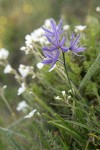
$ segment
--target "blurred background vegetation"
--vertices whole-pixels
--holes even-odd
[[[0,48],[4,47],[4,48],[8,49],[10,53],[9,57],[9,61],[12,66],[16,69],[17,69],[20,63],[28,65],[30,62],[30,60],[26,58],[22,52],[20,51],[20,47],[24,45],[25,37],[26,35],[31,33],[34,30],[42,26],[43,25],[45,20],[51,18],[53,18],[58,21],[61,17],[63,20],[64,24],[68,24],[71,25],[71,29],[74,30],[74,26],[82,24],[83,25],[89,24],[90,28],[89,30],[87,27],[87,31],[91,33],[91,36],[93,35],[93,38],[95,38],[97,27],[99,23],[98,22],[100,18],[99,19],[99,14],[95,11],[96,7],[100,5],[100,1],[98,0],[45,0],[0,0]],[[20,101],[21,97],[18,98],[16,93],[18,86],[14,78],[10,75],[5,75],[4,76],[2,66],[0,69],[0,85],[2,86],[7,84],[9,87],[8,91],[6,93],[7,98],[10,104],[14,111],[18,101]],[[10,118],[10,116],[9,111],[5,112],[6,107],[0,97],[0,125],[4,125],[5,126],[11,122],[12,122],[12,118]],[[84,71],[87,71],[90,66],[96,57],[96,56],[93,51],[91,55],[91,61],[90,64],[86,62],[84,62]],[[42,96],[44,96],[40,88],[40,91],[37,90],[38,87],[34,84],[33,90]],[[51,83],[57,79],[55,79],[56,75],[55,74],[54,79],[52,82],[52,72],[49,77],[45,75],[45,78],[49,78],[48,79]],[[91,37],[90,41],[86,40],[88,41],[86,42],[90,42],[90,45],[94,45],[91,42],[92,37]],[[64,86],[60,87],[57,87],[61,90],[65,89],[64,88]],[[87,58],[90,57],[86,51],[86,54]],[[97,32],[98,36],[100,33],[100,29],[98,33],[98,30]],[[50,94],[48,90],[49,97],[50,97]],[[99,41],[100,36],[97,40]],[[34,65],[35,63],[33,59],[33,61]],[[98,78],[98,82],[99,84],[99,80]],[[89,87],[90,89],[93,87]],[[33,128],[31,127],[29,126],[29,128]],[[88,46],[89,48],[89,43]],[[2,141],[4,140],[3,138]]]

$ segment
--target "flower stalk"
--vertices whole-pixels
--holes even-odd
[[[72,92],[73,96],[75,95],[72,87],[70,78],[69,77],[67,67],[65,57],[65,53],[63,52],[62,51],[64,65],[65,72],[67,76],[70,88]]]

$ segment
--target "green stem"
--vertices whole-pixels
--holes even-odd
[[[11,113],[15,120],[15,114],[10,106],[8,102],[3,94],[4,93],[0,94],[1,97],[6,105],[8,109]]]
[[[86,150],[88,150],[88,147],[90,143],[90,142],[89,138],[86,144],[85,149]]]
[[[66,63],[65,58],[65,54],[66,53],[62,52],[64,64],[64,68],[68,79],[69,85],[73,95],[74,97],[74,92],[72,88],[70,79],[68,73]]]

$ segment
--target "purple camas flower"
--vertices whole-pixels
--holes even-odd
[[[50,43],[51,43],[52,46],[50,50],[52,51],[55,50],[59,50],[60,49],[64,52],[68,51],[68,47],[67,49],[64,45],[66,40],[66,38],[64,35],[61,40],[61,35],[64,31],[65,30],[61,30],[62,26],[62,21],[61,19],[59,23],[57,26],[54,20],[52,18],[50,21],[51,26],[51,30],[49,30],[43,27],[43,30],[46,32],[45,35]],[[43,50],[44,50],[48,47],[44,47]]]
[[[49,42],[50,42],[51,46],[49,47],[44,47],[43,50],[44,56],[47,58],[43,58],[45,59],[41,62],[45,64],[50,64],[51,62],[52,66],[51,64],[51,68],[55,65],[56,61],[59,61],[60,50],[64,52],[67,52],[69,48],[68,48],[64,46],[65,44],[66,38],[64,35],[61,39],[61,35],[64,31],[62,29],[62,21],[61,19],[59,23],[57,26],[54,20],[52,19],[50,19],[51,30],[49,30],[44,27],[42,27],[45,32],[45,35]]]
[[[79,47],[78,43],[79,45],[80,35],[78,35],[75,39],[75,35],[76,34],[72,33],[70,44],[69,49],[70,50],[75,54],[77,55],[78,52],[81,52],[85,50],[87,48],[83,47]]]
[[[45,32],[45,35],[43,36],[47,36],[46,37],[50,43],[50,46],[43,47],[43,53],[45,57],[42,62],[44,64],[51,64],[51,68],[49,69],[53,69],[52,68],[58,60],[59,61],[61,62],[61,60],[59,60],[60,52],[62,51],[63,53],[68,51],[69,50],[73,52],[73,53],[77,55],[78,52],[81,52],[85,50],[85,48],[83,47],[79,47],[79,44],[80,36],[79,34],[76,38],[73,32],[72,34],[70,44],[70,46],[68,47],[65,46],[66,38],[65,36],[62,36],[62,32],[63,34],[64,30],[62,30],[62,21],[61,19],[58,25],[56,25],[56,22],[52,19],[50,19],[50,24],[51,28],[50,30],[44,27],[42,27]]]
[[[53,67],[58,60],[60,53],[60,52],[56,50],[54,51],[43,51],[43,53],[45,57],[43,61],[41,62],[44,64],[52,64],[50,69],[53,68]]]

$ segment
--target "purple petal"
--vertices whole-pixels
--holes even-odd
[[[54,32],[56,31],[56,24],[54,20],[55,19],[50,19],[51,26]]]
[[[57,32],[55,32],[55,40],[57,44],[58,46],[59,44],[59,34],[58,36]]]
[[[53,34],[48,33],[44,34],[44,36],[49,37],[54,37],[54,34]]]
[[[62,25],[62,19],[61,19],[57,27],[57,31],[59,31],[61,29]]]
[[[70,46],[72,46],[74,39],[75,36],[74,35],[76,34],[72,33],[71,37]]]
[[[50,51],[48,52],[56,50],[56,47],[52,47],[48,48],[49,47],[46,47],[42,48],[42,50],[46,51]]]
[[[54,42],[50,37],[46,36],[49,42],[53,44],[54,46],[55,44]]]
[[[52,59],[43,58],[45,59],[41,62],[44,64],[48,64],[52,63]]]
[[[46,51],[50,51],[50,48],[46,47],[43,47],[42,50]]]
[[[49,30],[44,27],[42,27],[43,30],[51,35],[53,35],[53,33]]]
[[[72,52],[77,56],[82,56],[84,55],[79,55],[75,52]]]
[[[81,52],[85,50],[87,48],[82,47],[78,47],[73,49],[72,50],[72,51],[78,53],[76,52]]]
[[[51,47],[50,50],[51,51],[57,50],[57,48],[55,47]]]
[[[75,33],[72,33],[71,38],[72,39],[74,39],[75,35]]]
[[[54,63],[55,62],[58,60],[60,53],[58,50],[55,52],[55,57],[53,59]]]
[[[61,34],[65,31],[63,30],[62,29],[61,31],[57,33]]]
[[[74,40],[71,46],[73,47],[74,45],[75,47],[78,42],[80,38],[80,36],[79,34],[76,38],[75,42]]]
[[[53,56],[52,53],[51,53],[47,51],[43,51],[44,56],[50,58],[54,57]]]
[[[51,66],[49,70],[51,70],[52,67],[53,69],[53,67],[56,63],[59,57],[60,53],[58,50],[54,58],[53,57],[53,61]]]
[[[61,46],[61,48],[63,52],[66,52],[70,49],[68,48],[63,46],[62,48]]]
[[[61,47],[65,44],[66,38],[65,36],[64,36],[61,41],[60,44]]]
[[[52,71],[53,66],[54,68],[55,62],[53,62],[49,70],[49,73],[51,69]]]

